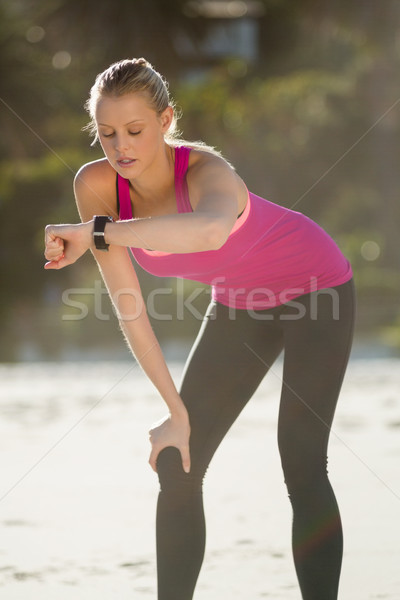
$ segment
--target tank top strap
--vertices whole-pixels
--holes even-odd
[[[178,213],[191,212],[193,210],[190,203],[188,189],[186,179],[186,174],[189,160],[190,148],[182,146],[175,148],[175,188],[177,207]],[[117,174],[117,202],[119,206],[119,219],[126,220],[133,218],[129,186],[129,180],[124,178]]]
[[[129,180],[124,178],[117,174],[117,200],[119,207],[119,218],[122,220],[127,220],[132,219],[132,208],[130,196],[129,185]]]
[[[184,146],[179,146],[175,148],[175,189],[178,213],[192,212],[192,208],[190,202],[186,179],[186,175],[188,167],[189,157],[191,149]]]

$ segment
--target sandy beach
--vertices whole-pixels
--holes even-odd
[[[24,363],[0,366],[0,440],[2,476],[0,491],[0,596],[5,600],[36,598],[43,600],[142,600],[156,598],[154,517],[158,485],[155,475],[147,464],[149,449],[147,432],[150,425],[166,412],[151,385],[132,361],[87,363]],[[281,372],[281,363],[277,362],[215,456],[206,478],[205,499],[208,527],[206,556],[195,600],[281,599],[300,600],[290,549],[291,510],[282,476],[276,441],[276,428]],[[352,358],[347,374],[331,437],[329,471],[341,507],[345,534],[345,552],[340,592],[340,600],[394,599],[400,597],[400,360],[393,358]],[[177,361],[170,366],[178,383],[183,365]]]

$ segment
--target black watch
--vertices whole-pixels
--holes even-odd
[[[95,247],[99,250],[108,251],[110,245],[105,242],[104,234],[105,226],[108,222],[113,222],[112,216],[94,216],[94,229],[93,234]]]

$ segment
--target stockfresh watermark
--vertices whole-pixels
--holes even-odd
[[[145,309],[151,319],[158,321],[181,321],[190,316],[200,321],[204,319],[204,313],[198,308],[199,298],[205,295],[210,296],[211,289],[200,285],[188,290],[183,279],[178,278],[174,285],[165,285],[153,288],[144,299],[139,288],[122,288],[112,295],[112,304],[106,301],[109,297],[109,293],[100,279],[94,281],[92,287],[73,287],[65,289],[62,293],[62,304],[69,309],[62,314],[62,321],[82,321],[90,315],[101,321],[109,321],[112,315],[125,322],[133,321],[139,318]],[[237,310],[246,310],[251,318],[258,320],[299,320],[307,315],[312,320],[318,320],[319,297],[328,295],[331,300],[332,320],[340,320],[339,292],[334,288],[320,288],[317,277],[311,277],[304,287],[288,287],[282,290],[278,294],[268,287],[257,287],[249,290],[243,287],[236,288],[224,287],[225,278],[219,277],[214,280],[214,299],[223,296],[223,303],[229,307],[229,319],[235,320]],[[277,313],[269,310],[278,306],[285,306],[291,310]],[[307,305],[300,298],[309,294]]]

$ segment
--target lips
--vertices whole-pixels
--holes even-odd
[[[120,167],[124,168],[132,166],[136,161],[136,159],[129,158],[125,157],[118,159],[117,162]]]

